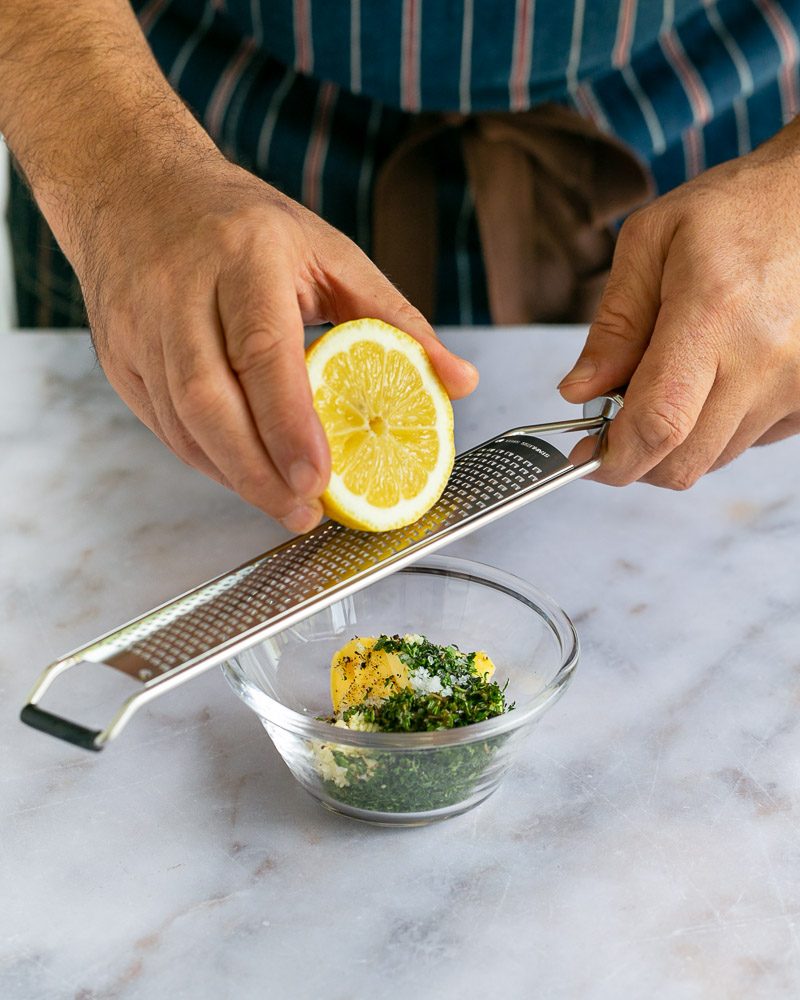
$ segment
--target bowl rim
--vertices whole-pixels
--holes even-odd
[[[367,732],[336,727],[290,708],[253,685],[238,662],[239,653],[222,664],[223,672],[236,693],[263,721],[287,731],[324,743],[379,749],[429,749],[462,745],[496,736],[521,727],[537,718],[563,694],[576,668],[580,655],[580,642],[573,622],[552,597],[520,577],[485,563],[459,557],[432,555],[399,569],[398,573],[441,575],[464,580],[504,592],[537,613],[549,628],[561,649],[561,663],[555,675],[523,709],[518,708],[491,719],[458,728],[417,733]],[[380,579],[371,586],[381,586]]]

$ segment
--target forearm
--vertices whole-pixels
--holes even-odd
[[[4,0],[0,6],[0,129],[27,177],[37,201],[72,264],[80,264],[87,234],[110,205],[117,211],[128,202],[145,202],[164,176],[181,167],[196,169],[203,155],[218,156],[212,142],[165,80],[148,47],[127,0]]]

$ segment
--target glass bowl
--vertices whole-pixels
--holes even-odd
[[[304,788],[330,810],[379,825],[415,826],[456,815],[475,806],[495,790],[533,725],[564,691],[578,662],[579,646],[574,626],[562,609],[548,596],[517,577],[482,564],[457,558],[432,556],[375,583],[232,658],[222,669],[237,694],[257,713],[288,767]],[[420,633],[436,644],[456,644],[462,651],[485,650],[496,664],[495,680],[502,685],[508,680],[506,698],[516,706],[503,716],[455,729],[421,733],[353,732],[316,719],[331,713],[330,664],[332,655],[352,637]]]

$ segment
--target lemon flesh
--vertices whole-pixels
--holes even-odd
[[[366,319],[348,322],[333,328],[309,348],[306,359],[314,406],[325,430],[331,451],[332,471],[330,482],[321,498],[326,514],[346,526],[362,530],[385,531],[414,523],[437,501],[445,486],[455,460],[452,405],[422,346],[412,337],[379,320]]]

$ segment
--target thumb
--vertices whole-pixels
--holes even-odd
[[[655,214],[645,209],[629,217],[621,229],[616,246],[609,278],[583,348],[574,366],[558,385],[561,394],[570,402],[580,403],[625,384],[630,380],[649,343],[659,311],[661,279],[668,241]]]
[[[456,399],[468,395],[476,388],[479,378],[478,371],[470,362],[449,351],[439,339],[426,319],[358,248],[353,247],[355,252],[337,274],[329,274],[331,308],[334,314],[330,318],[337,323],[360,318],[375,318],[390,324],[414,337],[423,347],[450,397]]]

